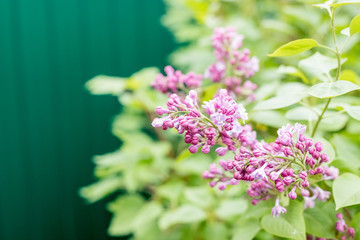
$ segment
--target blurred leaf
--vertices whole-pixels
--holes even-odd
[[[335,1],[337,2],[329,5],[335,8],[345,5],[352,4],[356,4],[360,3],[360,1],[356,0],[337,0],[339,1]]]
[[[333,190],[334,198],[336,205],[336,210],[337,210],[343,207],[350,206],[358,204],[360,204],[360,178],[357,176],[353,174],[349,173],[345,173],[340,176],[336,179],[335,180],[333,184]]]
[[[156,193],[162,197],[166,198],[176,203],[177,202],[180,195],[183,191],[184,185],[184,183],[178,180],[173,179],[173,180],[158,187]]]
[[[306,227],[306,232],[311,234],[312,235],[320,238],[335,239],[335,221],[334,221],[329,217],[329,213],[323,209],[321,209],[317,206],[316,208],[307,208],[304,212],[304,216]],[[335,212],[333,208],[332,214],[335,215]]]
[[[215,214],[221,219],[223,219],[225,220],[235,216],[239,215],[243,213],[247,210],[248,204],[248,203],[246,200],[242,199],[228,199],[230,200],[225,200],[221,202],[219,207],[215,210]]]
[[[155,78],[159,71],[157,68],[153,67],[148,67],[150,68],[144,68],[139,71],[135,73],[130,77],[126,83],[126,88],[132,90],[138,90],[138,89],[143,87],[147,88],[151,85],[150,84]]]
[[[331,58],[321,54],[321,53],[317,52],[316,53],[307,58],[304,59],[299,62],[299,68],[306,72],[308,74],[313,78],[318,76],[322,74],[329,74],[329,73],[332,69],[336,69],[338,66],[337,60],[335,58]],[[342,58],[341,64],[345,62],[347,60],[343,59]]]
[[[356,73],[354,71],[346,69],[347,70],[342,71],[340,75],[340,79],[352,82],[358,85],[359,85],[360,82],[358,77]]]
[[[342,135],[336,134],[335,134],[332,140],[333,145],[335,146],[337,157],[344,161],[348,162],[350,164],[355,168],[360,168],[360,149],[358,145],[356,144],[350,139]]]
[[[339,114],[337,115],[336,115],[322,119],[320,124],[319,127],[320,130],[327,131],[331,132],[338,131],[344,128],[349,118],[348,117],[346,114]],[[329,111],[323,116],[327,116],[334,113],[333,111]]]
[[[120,197],[113,202],[108,205],[108,210],[114,214],[109,226],[108,231],[109,235],[114,236],[119,236],[129,234],[134,231],[134,227],[133,223],[141,209],[144,204],[144,200],[138,195],[126,195]]]
[[[305,75],[298,69],[294,67],[291,66],[287,66],[281,65],[278,70],[280,73],[287,74],[298,77],[305,83],[309,83],[309,81]]]
[[[286,112],[285,116],[287,119],[294,120],[301,120],[312,121],[317,119],[318,115],[313,111],[305,107],[301,106],[300,107],[296,107],[291,109]]]
[[[267,56],[273,57],[277,57],[290,56],[295,55],[310,49],[318,46],[318,42],[313,39],[300,39],[288,43],[280,47],[271,54]]]
[[[120,94],[125,90],[126,78],[114,77],[102,75],[99,75],[89,80],[85,85],[86,87],[92,94],[97,95],[111,94],[116,96]]]
[[[353,118],[360,121],[360,106],[344,106],[344,108],[349,115]]]
[[[303,214],[303,204],[295,201],[292,201],[289,207],[287,207],[287,212],[281,215],[277,218],[275,218],[271,215],[266,215],[262,218],[261,223],[262,228],[268,232],[277,236],[293,239],[302,240],[306,240],[306,235],[305,224]]]
[[[236,226],[236,230],[232,238],[232,240],[252,240],[255,236],[260,230],[261,228],[260,224],[258,220],[251,219],[251,220],[244,221],[242,225],[241,223],[241,226]]]
[[[214,198],[212,194],[209,192],[213,190],[206,185],[203,186],[199,187],[189,187],[185,188],[184,195],[186,199],[190,203],[202,208],[209,208],[213,203],[214,205]]]
[[[97,201],[103,198],[119,189],[122,185],[122,183],[121,178],[116,176],[112,176],[87,186],[80,189],[80,193],[81,197],[85,198],[88,202],[92,203]]]
[[[206,218],[206,213],[201,209],[192,205],[186,205],[183,205],[176,209],[165,212],[160,219],[159,224],[160,227],[163,231],[173,225],[181,223],[184,224],[190,223],[194,223],[202,221]]]
[[[342,95],[351,91],[358,90],[360,89],[360,86],[354,84],[348,81],[340,80],[335,82],[329,83],[320,83],[313,86],[308,90],[308,93],[313,96],[319,98],[329,98],[338,96]]]
[[[135,229],[142,228],[149,224],[151,224],[157,218],[158,218],[163,211],[163,208],[161,204],[157,202],[153,201],[152,202],[146,203],[140,210],[138,214],[135,218],[133,224]]]
[[[280,113],[276,111],[272,111],[268,110],[266,111],[262,111],[252,112],[250,116],[250,117],[254,122],[266,125],[271,127],[278,128],[282,126],[287,124],[288,122],[284,116]]]
[[[360,15],[356,15],[358,16],[355,16],[352,20],[350,24],[350,34],[351,36],[359,32],[360,32]],[[359,2],[360,4],[360,1]]]
[[[227,240],[228,238],[228,229],[224,223],[220,222],[213,222],[207,221],[206,224],[203,234],[205,240]]]
[[[278,109],[286,107],[294,104],[298,102],[302,99],[302,95],[284,95],[280,96],[276,96],[258,103],[254,108],[254,110],[265,110]]]
[[[219,83],[213,83],[208,86],[204,88],[204,91],[202,97],[202,101],[208,101],[212,99],[217,92],[217,90],[221,88],[221,84]]]

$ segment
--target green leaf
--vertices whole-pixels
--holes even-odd
[[[301,106],[299,107],[297,107],[293,108],[286,112],[285,117],[290,120],[299,120],[312,121],[317,119],[318,115],[313,111],[305,107]]]
[[[288,43],[280,47],[271,54],[267,56],[273,57],[277,57],[290,56],[295,55],[315,47],[319,46],[317,42],[313,39],[300,39]]]
[[[346,69],[347,70],[342,71],[340,75],[340,79],[352,82],[358,85],[359,85],[360,82],[358,77],[356,73],[354,71]]]
[[[274,235],[286,238],[294,239],[299,240],[305,240],[306,238],[305,224],[303,214],[303,204],[295,201],[292,201],[289,207],[287,207],[287,212],[283,214],[279,217],[275,218],[271,215],[266,215],[262,218],[261,223],[262,228],[268,232]]]
[[[207,186],[204,186],[200,187],[189,187],[185,189],[184,194],[187,201],[188,199],[189,203],[193,204],[202,208],[207,208],[211,206],[214,202],[214,198],[212,194],[210,192],[212,189]]]
[[[235,216],[239,215],[245,212],[248,206],[248,202],[246,200],[242,199],[232,199],[230,200],[225,200],[221,202],[219,207],[215,210],[215,214],[221,219],[228,219]]]
[[[169,211],[164,213],[160,219],[159,224],[160,229],[164,230],[168,228],[173,225],[181,223],[181,224],[194,223],[202,221],[206,218],[206,213],[200,208],[196,207],[192,205],[183,205],[178,208]]]
[[[157,190],[157,194],[162,197],[169,199],[170,201],[177,202],[179,197],[182,192],[184,187],[184,183],[179,180],[177,180],[173,179],[173,180],[165,184],[158,187]]]
[[[302,99],[302,96],[300,95],[285,95],[281,96],[276,96],[261,102],[257,104],[254,108],[254,110],[265,110],[278,109],[286,107],[294,104],[298,102]]]
[[[271,127],[278,128],[282,126],[287,124],[288,122],[284,116],[280,113],[275,111],[268,110],[266,111],[260,111],[252,112],[250,116],[251,119],[257,123],[263,124]]]
[[[344,106],[344,108],[349,115],[353,118],[360,121],[360,106]]]
[[[359,4],[360,2],[359,0],[339,0],[335,3],[329,5],[335,8],[345,5],[352,4]]]
[[[138,214],[135,218],[133,224],[134,228],[142,228],[151,223],[158,217],[159,217],[163,210],[163,208],[161,204],[157,202],[153,201],[152,202],[146,203],[140,210]]]
[[[338,66],[337,60],[335,58],[331,58],[321,54],[321,53],[317,52],[316,53],[307,58],[300,61],[299,64],[299,68],[309,75],[313,78],[323,74],[329,74],[329,73],[332,69],[336,69]],[[341,64],[345,62],[347,60],[343,59],[341,62]]]
[[[305,83],[309,83],[309,81],[305,75],[298,69],[294,67],[290,66],[281,65],[278,70],[280,73],[287,74],[298,77]]]
[[[345,161],[350,164],[355,168],[360,168],[360,147],[356,144],[350,139],[342,135],[336,134],[335,134],[332,140],[332,142],[335,147],[337,155],[337,157],[344,161]]]
[[[340,80],[335,82],[329,83],[320,83],[315,85],[310,88],[307,92],[311,95],[318,98],[329,98],[338,96],[342,95],[351,91],[358,90],[360,89],[360,86],[356,85],[355,84],[348,81]]]
[[[261,228],[259,221],[254,219],[252,219],[242,223],[240,226],[235,225],[235,228],[236,230],[232,238],[232,240],[252,240],[260,230]]]
[[[325,118],[322,120],[320,126],[319,124],[319,129],[325,131],[333,132],[338,131],[344,128],[349,118],[346,114],[342,114],[336,115],[330,117],[326,117],[326,115],[327,116],[333,113],[335,114],[334,111],[328,111],[325,115],[324,114]]]
[[[134,220],[144,204],[143,198],[138,195],[128,195],[117,198],[118,199],[108,205],[108,210],[114,213],[113,217],[111,220],[108,230],[109,235],[114,236],[119,236],[129,234],[134,230],[133,225]]]
[[[209,240],[225,240],[229,239],[228,236],[228,229],[224,223],[220,222],[207,222],[203,233],[204,239]]]
[[[352,20],[350,24],[350,34],[351,36],[359,32],[360,32],[360,15],[356,15],[358,16],[355,16]]]
[[[89,80],[85,85],[86,87],[92,94],[97,95],[111,94],[116,96],[120,94],[125,90],[126,78],[115,77],[102,75],[99,75]]]
[[[345,173],[340,176],[336,179],[335,180],[333,184],[333,190],[334,198],[336,206],[336,210],[337,210],[343,207],[350,206],[358,204],[360,204],[360,178],[356,175],[349,173]]]
[[[304,216],[306,227],[306,231],[312,235],[313,235],[317,237],[331,239],[335,239],[335,227],[334,229],[335,222],[330,218],[328,213],[322,209],[318,207],[314,208],[307,208],[304,212]],[[335,211],[333,211],[333,215],[335,215]]]
[[[112,193],[120,188],[121,184],[121,178],[117,177],[118,176],[113,176],[97,182],[85,187],[80,188],[80,193],[81,197],[85,198],[88,202],[92,203],[97,201]]]

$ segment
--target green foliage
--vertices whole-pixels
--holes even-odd
[[[305,233],[306,233],[305,227],[305,223],[303,213],[303,204],[296,202],[292,201],[292,203],[287,208],[287,212],[279,217],[275,218],[269,214],[264,216],[261,221],[261,225],[263,229],[272,234],[282,237],[291,239],[302,240],[306,239]]]
[[[315,135],[314,141],[321,141],[330,159],[329,165],[339,168],[341,175],[332,185],[328,180],[323,185],[332,187],[337,210],[360,204],[359,190],[360,182],[360,118],[359,79],[357,38],[359,30],[359,15],[350,20],[357,12],[354,4],[360,1],[341,1],[316,5],[329,11],[324,11],[311,7],[307,3],[282,1],[275,5],[270,1],[167,0],[167,12],[162,21],[183,45],[170,56],[170,61],[179,69],[203,73],[214,59],[210,41],[213,28],[220,26],[236,26],[245,37],[245,44],[261,61],[261,70],[254,78],[259,87],[256,93],[257,101],[246,106],[249,113],[249,122],[258,133],[260,138],[274,139],[277,133],[274,129],[290,123],[300,122],[308,126],[307,135]],[[155,68],[146,68],[127,78],[96,76],[85,85],[91,93],[96,95],[109,94],[117,97],[122,107],[121,113],[113,119],[112,132],[121,142],[121,147],[114,152],[94,157],[96,182],[80,189],[80,195],[91,204],[111,194],[121,194],[117,199],[108,204],[108,209],[113,215],[108,231],[113,236],[132,234],[132,239],[142,240],[193,239],[217,240],[228,239],[239,240],[262,239],[306,239],[306,234],[327,238],[335,238],[335,207],[333,199],[327,204],[317,203],[315,208],[303,210],[302,198],[293,201],[286,197],[280,199],[281,206],[287,206],[287,213],[275,219],[270,214],[273,203],[272,199],[253,207],[245,197],[247,184],[230,187],[224,192],[210,188],[201,177],[202,172],[219,159],[215,154],[191,154],[186,147],[182,138],[169,131],[159,131],[150,126],[150,122],[157,115],[153,112],[157,105],[165,106],[166,96],[155,92],[149,85],[159,71]],[[328,27],[329,15],[333,18],[334,8],[344,6],[339,13],[339,30],[349,26],[349,46],[353,40],[354,50],[339,46],[341,55],[331,43],[333,36]],[[224,88],[220,83],[209,83],[202,89],[201,100],[210,100],[219,88]],[[354,214],[356,209],[350,209],[351,223],[360,233],[360,214]],[[290,56],[284,59],[267,57],[268,53],[284,42],[289,42],[268,55],[272,57]],[[311,183],[320,181],[319,175],[308,177]],[[336,58],[324,52],[330,48],[320,43],[328,44]],[[343,35],[338,42],[346,46],[347,40]],[[305,52],[316,47],[322,52]],[[349,69],[341,70],[342,65]],[[224,155],[223,159],[233,158]]]
[[[344,207],[353,205],[360,204],[360,178],[356,175],[349,173],[345,173],[339,177],[334,181],[333,188],[334,197],[336,205],[337,210]]]
[[[288,43],[280,47],[271,54],[268,56],[273,57],[279,57],[290,56],[298,54],[313,48],[319,46],[319,45],[316,40],[312,39],[300,39]]]
[[[360,86],[354,84],[350,82],[342,80],[340,80],[336,82],[326,83],[320,83],[313,86],[308,90],[308,93],[313,96],[319,98],[329,98],[338,96],[342,95],[351,91],[358,90],[360,89]]]

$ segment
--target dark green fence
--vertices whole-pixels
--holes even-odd
[[[94,75],[101,74],[127,76],[143,67],[150,66],[164,66],[167,54],[174,48],[171,36],[160,24],[159,19],[165,10],[161,0],[0,0],[0,77],[1,81],[0,94],[1,117],[0,142],[1,165],[0,172],[0,239],[7,240],[106,239],[106,230],[110,215],[104,211],[104,202],[87,207],[77,194],[78,188],[93,181],[91,157],[95,154],[102,154],[113,150],[120,144],[110,133],[111,117],[120,109],[115,98],[91,96],[84,88],[84,83]]]

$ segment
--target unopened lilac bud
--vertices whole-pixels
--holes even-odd
[[[304,197],[309,197],[310,196],[310,192],[306,189],[301,189],[301,195]]]
[[[204,145],[201,150],[204,154],[205,154],[209,153],[210,149],[210,146],[208,145]]]
[[[204,171],[202,174],[202,177],[203,179],[207,179],[209,174],[209,172],[208,171]]]
[[[320,158],[321,156],[321,162],[325,162],[325,163],[329,161],[329,156],[325,153],[321,153]]]
[[[239,184],[239,180],[237,180],[233,178],[233,179],[230,180],[230,184],[233,185],[238,185]]]
[[[305,145],[303,143],[299,142],[296,143],[296,148],[300,150],[301,151],[303,151],[305,147]]]
[[[307,187],[309,187],[309,182],[307,180],[303,180],[305,181],[302,181],[301,185],[306,188]]]
[[[311,175],[315,175],[316,174],[315,170],[311,169],[309,171],[310,176]]]
[[[243,179],[242,178],[242,174],[239,172],[235,172],[234,175],[234,179],[239,180]]]
[[[340,221],[336,222],[336,227],[335,227],[337,231],[342,232],[344,232],[344,224],[343,226],[342,222],[338,222]]]
[[[340,220],[343,219],[343,214],[341,213],[337,213],[336,216],[336,218]]]
[[[226,189],[226,184],[222,183],[221,182],[218,186],[219,190],[220,190],[222,191]]]
[[[212,181],[210,182],[209,183],[210,188],[211,187],[215,187],[217,183],[216,181]]]
[[[315,146],[316,151],[321,152],[323,149],[323,144],[320,142],[316,142],[314,146]]]
[[[188,148],[191,153],[196,153],[198,150],[198,146],[196,145],[190,145],[192,146],[188,146],[190,147]]]
[[[320,152],[316,152],[318,151],[315,152],[312,154],[313,158],[317,160],[317,158],[318,160],[320,156]]]
[[[227,152],[227,148],[225,147],[219,147],[214,151],[218,153],[216,154],[219,156],[224,156]]]
[[[248,149],[242,146],[241,148],[240,146],[240,153],[242,153],[243,154],[248,153]]]
[[[311,147],[312,148],[308,148],[310,149],[308,150],[311,155],[315,152],[315,148]]]
[[[324,168],[323,167],[319,167],[317,168],[316,169],[316,174],[322,174],[324,172]]]
[[[309,147],[313,145],[313,143],[312,139],[308,138],[310,139],[306,139],[305,144],[308,148]]]
[[[291,191],[291,193],[290,191],[288,195],[290,199],[295,200],[297,197],[297,195],[295,191]]]
[[[252,205],[257,205],[260,200],[261,199],[252,199],[251,202]]]
[[[289,185],[294,181],[293,178],[292,178],[289,176],[288,176],[283,179],[283,180],[285,184],[285,185]]]
[[[350,227],[349,227],[347,231],[350,237],[353,238],[354,238],[355,234],[355,232],[354,228]]]
[[[304,142],[306,141],[306,136],[304,134],[300,134],[299,137],[299,141]]]
[[[304,171],[303,171],[299,173],[299,178],[303,179],[304,181],[306,179],[307,175],[308,174]]]

